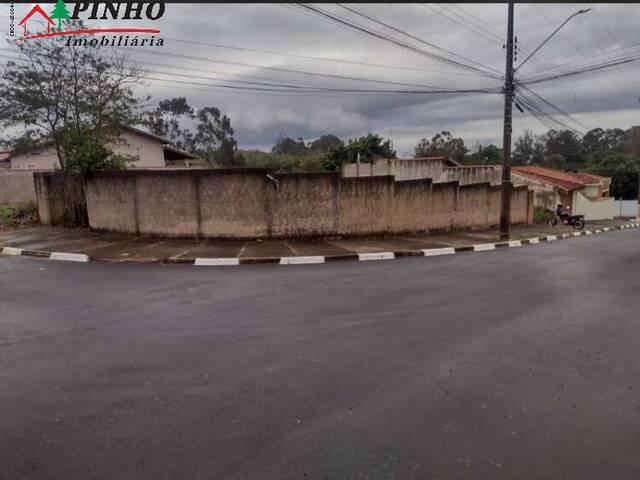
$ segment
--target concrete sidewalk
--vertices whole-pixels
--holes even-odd
[[[88,255],[92,261],[110,262],[171,263],[191,262],[196,258],[236,258],[245,262],[287,257],[323,256],[329,259],[353,258],[361,254],[373,254],[383,252],[394,252],[398,255],[411,255],[424,249],[433,249],[451,247],[457,248],[500,241],[496,230],[447,232],[417,235],[383,236],[302,240],[267,240],[263,241],[166,239],[141,237],[71,229],[36,227],[27,229],[0,230],[0,247],[13,247],[34,252],[64,252]],[[551,227],[545,225],[518,226],[512,229],[512,241],[573,232],[572,228],[563,226]],[[613,228],[630,223],[623,218],[610,221],[588,222],[585,230],[595,230],[607,227]]]

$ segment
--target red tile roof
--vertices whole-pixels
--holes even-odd
[[[543,182],[550,184],[568,192],[584,188],[587,185],[593,184],[593,181],[586,182],[572,174],[556,170],[535,166],[524,166],[520,167],[513,167],[512,170],[517,173],[532,177]]]
[[[582,182],[589,185],[600,184],[605,183],[610,180],[609,178],[589,173],[585,172],[578,172],[570,174]]]

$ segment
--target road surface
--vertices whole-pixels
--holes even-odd
[[[55,479],[188,480],[359,479],[640,478],[640,231],[626,231],[522,248],[445,257],[303,266],[255,266],[204,268],[185,266],[78,264],[23,258],[0,257],[0,480]]]

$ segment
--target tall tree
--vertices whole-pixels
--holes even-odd
[[[586,133],[582,139],[582,143],[585,153],[590,154],[594,154],[603,152],[620,151],[624,141],[625,133],[622,129],[609,129],[595,128]]]
[[[430,140],[423,137],[415,147],[414,152],[415,157],[427,157],[444,156],[462,164],[468,150],[465,146],[462,138],[454,138],[451,133],[447,131],[443,131],[433,136]]]
[[[466,155],[464,161],[465,164],[483,165],[500,164],[502,160],[502,149],[493,144],[489,144],[483,147],[480,143],[475,152]]]
[[[340,171],[342,164],[359,160],[364,163],[370,163],[378,159],[385,158],[396,158],[396,151],[392,148],[390,139],[386,141],[377,134],[368,133],[367,135],[354,139],[350,139],[347,144],[340,144],[333,146],[325,156],[324,169],[332,171]]]
[[[336,147],[345,143],[336,136],[331,134],[326,134],[328,135],[323,135],[317,139],[313,141],[308,143],[308,149],[315,153],[327,153],[332,147]]]
[[[302,154],[307,153],[308,150],[303,138],[299,137],[296,139],[294,139],[282,133],[281,133],[275,143],[271,150],[273,154],[280,155],[291,155]]]
[[[233,137],[234,133],[230,118],[222,113],[217,107],[210,106],[197,109],[192,108],[185,97],[177,97],[160,101],[155,109],[145,112],[142,123],[154,134],[167,138],[174,147],[193,153],[205,160],[212,166],[235,167],[241,164],[240,158],[237,154],[237,143]]]
[[[567,168],[571,170],[579,170],[585,165],[586,159],[581,142],[577,134],[570,130],[549,130],[543,137],[545,144],[545,157],[556,154],[562,155],[567,163]]]
[[[133,93],[133,86],[142,82],[142,73],[135,67],[115,48],[78,48],[67,46],[64,39],[53,38],[40,42],[10,42],[11,46],[20,59],[7,62],[0,76],[0,127],[23,127],[22,134],[6,141],[22,144],[26,149],[45,137],[54,142],[60,166],[64,169],[64,154],[61,134],[75,131],[78,135],[85,128],[92,132],[97,132],[103,137],[116,134],[120,126],[136,123],[138,116],[139,100]],[[78,21],[75,26],[83,28],[82,23]]]

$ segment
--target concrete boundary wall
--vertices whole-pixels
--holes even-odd
[[[429,179],[397,182],[391,175],[360,178],[345,178],[333,173],[275,175],[277,184],[267,177],[268,171],[255,169],[232,169],[228,170],[98,172],[86,177],[84,186],[90,227],[99,230],[176,237],[199,237],[244,239],[379,234],[490,227],[499,223],[500,189],[486,184],[460,186],[458,182],[434,183]],[[526,187],[517,187],[513,189],[512,216],[514,224],[532,222],[533,198]]]
[[[32,171],[0,171],[0,204],[24,204],[32,202],[36,203],[36,195],[34,181],[34,175]]]

